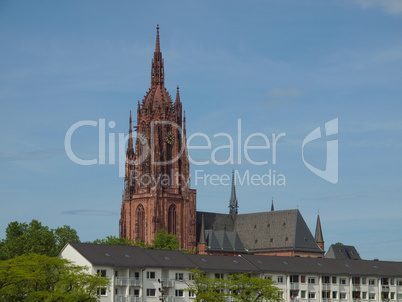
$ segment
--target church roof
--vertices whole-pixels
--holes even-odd
[[[350,246],[337,244],[332,244],[328,250],[325,256],[325,258],[338,259],[361,260],[360,256],[355,247],[354,246]]]
[[[197,234],[199,234],[201,223],[201,216],[204,215],[205,230],[213,230],[215,235],[211,235],[211,240],[216,240],[212,237],[218,235],[217,231],[227,231],[225,233],[236,232],[243,246],[250,252],[258,252],[287,250],[317,252],[322,252],[315,241],[299,210],[293,210],[274,211],[244,214],[238,214],[233,220],[230,214],[223,214],[203,212],[197,212]],[[223,234],[219,234],[223,237],[221,241],[213,241],[214,250],[217,246],[217,242],[225,243]],[[221,244],[220,249],[224,249],[227,247]]]
[[[218,230],[219,231],[212,230],[208,230],[204,233],[206,233],[208,250],[220,251],[239,252],[244,252],[246,251],[236,231],[232,231]]]

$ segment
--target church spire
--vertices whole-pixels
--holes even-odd
[[[229,207],[229,214],[233,217],[235,217],[238,213],[238,202],[236,196],[235,183],[234,172],[234,168],[232,171],[232,180],[231,195]]]
[[[156,42],[155,48],[154,57],[152,61],[151,76],[151,85],[156,85],[158,84],[163,85],[164,83],[164,66],[162,56],[160,49],[159,29],[159,25],[157,25],[157,29]]]
[[[315,240],[319,247],[323,250],[324,250],[324,241],[322,231],[320,219],[319,214],[318,212],[317,219],[316,229],[315,236]]]
[[[271,210],[272,211],[274,211],[274,204],[273,199],[272,197]]]
[[[127,152],[126,154],[129,159],[132,160],[134,156],[133,142],[132,135],[132,121],[131,110],[130,110],[129,127],[129,136],[128,141]]]

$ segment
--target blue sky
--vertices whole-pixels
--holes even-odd
[[[238,119],[241,119],[242,147],[248,135],[258,132],[268,136],[284,134],[277,146],[276,163],[272,164],[272,150],[252,150],[249,155],[256,161],[269,160],[268,164],[256,166],[246,161],[243,153],[241,163],[191,165],[192,187],[197,189],[197,209],[227,213],[231,186],[196,182],[195,174],[230,175],[233,168],[241,175],[283,174],[285,185],[250,185],[237,183],[237,193],[240,213],[268,211],[273,197],[276,210],[299,208],[313,234],[319,209],[326,246],[338,242],[354,245],[364,259],[401,260],[402,240],[402,163],[401,159],[402,139],[402,4],[399,0],[277,1],[74,1],[3,1],[0,6],[0,235],[2,239],[8,222],[38,220],[51,227],[69,225],[77,230],[82,241],[117,235],[123,185],[117,164],[110,164],[108,150],[105,165],[82,166],[72,162],[66,154],[64,141],[68,128],[81,120],[115,122],[115,128],[106,127],[106,144],[110,145],[109,136],[128,132],[129,111],[134,110],[150,86],[150,68],[155,44],[156,24],[160,24],[161,48],[165,62],[165,85],[173,97],[178,84],[187,119],[187,136],[203,132],[212,140],[212,149],[227,145],[228,141],[214,134],[229,133],[237,144]],[[302,141],[312,131],[337,117],[338,133],[330,138],[338,140],[339,154],[338,183],[332,184],[312,173],[302,161]],[[87,126],[75,131],[72,142],[74,153],[82,159],[98,158],[98,127]],[[323,137],[304,147],[305,160],[322,171],[325,167],[327,138]],[[189,155],[196,161],[210,159],[212,150],[193,150]],[[215,154],[220,161],[226,160],[230,152],[222,149]],[[262,145],[262,139],[254,136],[249,145]],[[202,145],[203,141],[196,138],[191,143]]]

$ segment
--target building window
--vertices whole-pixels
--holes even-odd
[[[311,299],[315,299],[316,297],[316,293],[314,292],[309,292],[309,294],[308,298]]]
[[[332,299],[337,299],[337,291],[332,291]]]
[[[367,292],[362,292],[362,299],[367,300]]]
[[[218,279],[224,279],[224,274],[219,273],[215,273],[215,278]]]
[[[340,295],[340,299],[346,299],[346,292],[341,292]]]
[[[107,296],[107,293],[106,288],[99,288],[97,291],[97,293],[101,296]]]
[[[178,297],[184,297],[184,291],[182,290],[175,290],[175,296]]]
[[[283,283],[283,276],[278,276],[277,279],[277,283]]]
[[[375,279],[369,279],[369,285],[375,285]]]
[[[176,273],[175,275],[175,279],[178,280],[183,280],[184,278],[184,274],[182,273]]]
[[[323,276],[322,279],[322,283],[325,284],[329,284],[330,282],[330,276]]]
[[[322,298],[325,299],[330,299],[330,291],[328,290],[323,290],[322,293]]]
[[[303,290],[301,292],[301,298],[304,299],[306,298],[306,292],[307,291]]]
[[[397,280],[397,284],[398,286],[402,286],[402,280]]]
[[[315,284],[316,279],[313,277],[309,277],[308,279],[308,283],[311,284]]]
[[[369,293],[369,299],[371,300],[375,300],[376,298],[376,294],[374,293]]]
[[[290,278],[290,283],[298,283],[299,281],[299,276],[297,275],[291,275]]]
[[[169,208],[168,213],[168,233],[171,234],[176,235],[176,207],[173,203]]]
[[[156,294],[156,290],[154,289],[148,289],[146,290],[147,296],[148,297],[154,297]]]
[[[155,272],[151,271],[147,271],[147,279],[155,279]]]
[[[362,283],[363,285],[367,284],[367,278],[363,277],[362,279]]]
[[[402,293],[398,293],[397,295],[397,299],[400,300],[402,300]]]
[[[353,277],[352,280],[352,284],[356,286],[359,285],[360,285],[360,278],[358,277]]]
[[[337,284],[337,277],[333,276],[335,277],[332,277],[332,284]]]
[[[306,283],[306,276],[305,275],[301,275],[300,277],[301,281],[301,283]]]
[[[134,295],[132,296],[139,297],[139,289],[130,289],[129,292],[130,296],[131,294]]]
[[[395,282],[394,278],[390,278],[389,281],[390,285],[394,285],[395,283]]]
[[[390,294],[390,298],[391,300],[395,300],[395,292],[391,292]]]
[[[346,285],[346,279],[344,278],[340,278],[339,280],[339,284],[344,285]]]
[[[137,237],[137,241],[140,240],[143,242],[145,242],[145,213],[144,208],[141,203],[137,208],[136,210],[136,214],[137,222],[136,220]]]
[[[102,277],[106,277],[106,270],[104,270],[98,269],[97,272],[97,274],[101,276]]]
[[[195,293],[193,292],[189,292],[189,297],[193,297],[194,298],[195,297]]]
[[[272,276],[265,275],[264,278],[264,279],[271,280],[272,280]]]
[[[189,273],[189,280],[195,280],[195,277],[193,273]]]

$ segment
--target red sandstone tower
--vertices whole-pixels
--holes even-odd
[[[186,145],[186,124],[185,115],[183,115],[178,86],[174,104],[164,85],[164,64],[160,49],[159,26],[157,26],[156,44],[151,71],[151,86],[141,103],[138,103],[136,132],[135,149],[133,145],[132,120],[130,111],[128,146],[126,156],[125,185],[119,224],[120,237],[141,240],[146,243],[151,243],[158,229],[162,229],[178,237],[183,249],[194,249],[196,245],[196,190],[189,189],[189,168],[188,153]]]

